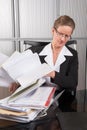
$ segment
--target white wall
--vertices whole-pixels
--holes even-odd
[[[20,37],[23,38],[51,38],[51,29],[53,25],[53,22],[56,17],[56,0],[19,0],[20,10]]]
[[[0,38],[11,38],[12,36],[12,21],[11,23],[12,18],[11,15],[12,17],[11,10],[11,0],[0,0]]]
[[[5,54],[9,56],[14,52],[15,48],[14,43],[11,41],[5,41],[1,40],[0,43],[0,52]]]
[[[14,46],[13,42],[9,41],[4,40],[6,39],[9,39],[10,38],[11,40],[12,36],[12,17],[11,4],[11,0],[0,0],[0,52],[4,53],[8,55],[11,55],[12,54],[14,50]]]

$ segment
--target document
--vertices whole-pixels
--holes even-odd
[[[34,109],[44,109],[48,107],[49,107],[51,100],[53,97],[54,93],[56,89],[55,87],[44,86],[40,86],[42,87],[39,87],[31,92],[32,93],[29,93],[21,98],[15,99],[12,101],[13,100],[9,100],[8,104],[11,106],[12,106],[21,107],[19,106],[24,107],[22,106],[28,107]]]

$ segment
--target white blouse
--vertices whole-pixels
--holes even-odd
[[[47,45],[44,47],[44,48],[39,54],[40,56],[44,55],[42,56],[47,55],[45,58],[45,60],[50,66],[51,67],[52,67],[54,71],[59,72],[60,70],[60,66],[66,59],[65,55],[66,56],[73,56],[73,55],[66,46],[63,46],[63,47],[60,53],[59,52],[59,56],[57,58],[55,65],[53,63],[53,56],[52,52],[51,43]],[[50,80],[49,76],[47,79],[50,81]]]

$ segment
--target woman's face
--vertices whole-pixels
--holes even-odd
[[[55,48],[60,48],[64,46],[68,40],[70,40],[72,32],[73,32],[72,28],[69,26],[59,26],[57,29],[55,28],[52,29],[53,40],[52,43]]]

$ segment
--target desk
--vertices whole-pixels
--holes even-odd
[[[60,130],[60,128],[57,116],[55,115],[58,115],[59,112],[59,114],[62,113],[60,108],[56,106],[56,108],[53,104],[53,106],[51,106],[47,112],[48,113],[47,116],[41,118],[31,122],[27,123],[18,123],[4,120],[0,120],[0,130],[47,130],[45,129],[52,130]],[[71,106],[69,106],[70,113],[71,111],[74,112],[87,112],[87,95],[86,91],[82,90],[78,90],[80,91],[77,91],[76,99],[74,100],[73,101],[71,96],[69,99],[69,103],[68,101],[69,104],[67,104]],[[65,109],[65,111],[67,110],[68,112],[68,109]],[[71,104],[70,105],[70,100],[71,100]]]
[[[62,130],[87,130],[87,89],[86,91],[82,90],[78,90],[80,91],[77,91],[76,98],[76,103],[77,101],[75,108],[73,103],[72,102],[72,107],[74,107],[76,111],[73,112],[72,110],[72,112],[70,111],[65,112],[57,113],[57,118],[59,122],[60,128]]]
[[[61,112],[63,113],[58,113],[58,119],[60,123],[61,130],[87,130],[87,112]]]

